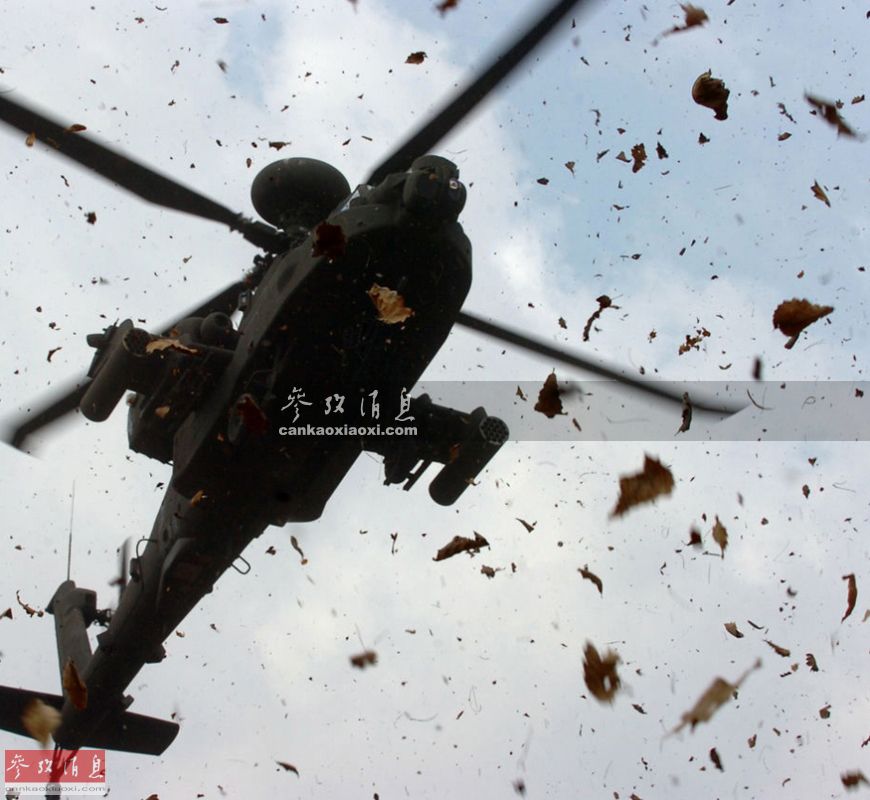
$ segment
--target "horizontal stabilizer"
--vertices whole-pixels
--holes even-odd
[[[126,711],[122,711],[107,717],[96,730],[86,737],[84,742],[73,743],[61,742],[68,750],[89,747],[159,756],[174,740],[179,730],[176,723]],[[31,737],[22,722],[23,713],[28,703],[35,699],[60,710],[65,699],[57,695],[4,686],[0,686],[0,728],[25,737]]]
[[[62,707],[64,700],[61,696],[48,693],[36,692],[23,689],[4,686],[0,686],[0,729],[26,737],[31,736],[22,723],[22,718],[26,707],[33,700],[40,700],[47,705],[51,706],[59,711]]]

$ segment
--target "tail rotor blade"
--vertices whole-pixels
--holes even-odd
[[[632,388],[667,400],[682,403],[683,390],[668,387],[657,382],[642,380],[625,374],[597,361],[573,354],[567,351],[503,326],[490,322],[467,312],[460,312],[456,320],[458,324],[511,345],[516,346],[560,363],[615,381]],[[726,414],[731,414],[741,410],[744,406],[721,401],[708,401],[692,396],[692,405],[697,410]]]
[[[536,22],[514,41],[468,86],[450,101],[383,161],[368,178],[367,185],[379,184],[388,174],[407,170],[414,159],[429,152],[495,88],[544,38],[580,0],[557,0]]]

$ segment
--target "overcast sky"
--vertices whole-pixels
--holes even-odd
[[[144,668],[130,688],[138,713],[182,719],[180,735],[161,759],[109,754],[111,796],[176,800],[202,797],[510,797],[521,780],[529,798],[842,797],[841,773],[868,767],[867,631],[868,444],[812,440],[801,420],[812,402],[768,403],[780,382],[837,380],[839,389],[805,389],[839,422],[866,418],[870,395],[855,396],[870,355],[867,142],[840,135],[810,110],[804,92],[843,102],[842,115],[856,131],[870,133],[866,78],[866,9],[860,4],[709,2],[707,26],[658,38],[684,18],[679,5],[613,1],[568,20],[529,63],[436,151],[455,160],[470,191],[462,221],[474,247],[474,283],[466,308],[637,373],[690,381],[694,391],[725,392],[721,381],[749,381],[760,358],[768,420],[695,418],[706,442],[675,443],[681,410],[616,396],[604,424],[574,398],[542,442],[511,442],[453,509],[435,506],[421,481],[410,494],[383,485],[379,460],[363,455],[316,523],[269,530],[246,551],[251,574],[228,573],[168,642],[165,662]],[[2,87],[227,204],[250,214],[249,183],[275,157],[305,154],[335,163],[354,185],[539,3],[464,0],[442,17],[431,0],[334,0],[328,4],[0,2]],[[200,220],[156,209],[1,129],[0,266],[3,276],[0,414],[5,419],[88,368],[87,334],[128,316],[153,330],[244,272],[254,252],[241,238]],[[170,468],[128,453],[121,410],[103,425],[76,422],[38,440],[38,459],[2,448],[4,536],[0,561],[0,612],[11,606],[15,618],[0,620],[0,683],[57,692],[53,620],[26,617],[15,597],[42,609],[65,574],[71,491],[75,481],[73,578],[110,603],[120,541],[148,536]],[[507,416],[519,407],[515,383],[541,384],[553,365],[457,329],[430,367],[425,379],[475,382],[455,402]],[[639,471],[647,452],[669,466],[677,483],[672,496],[612,519],[620,476]],[[623,688],[611,705],[597,702],[583,683],[585,641],[618,651]],[[733,682],[760,657],[762,665],[708,724],[667,736],[717,675]],[[835,307],[790,349],[770,321],[777,304],[794,296]],[[708,68],[731,89],[727,121],[691,101],[691,85]],[[447,540],[478,531],[492,545],[476,557],[431,561]],[[632,402],[656,416],[661,441],[639,441]],[[648,159],[638,172],[616,156],[642,142]],[[613,299],[583,343],[582,330],[602,294]],[[378,652],[377,666],[359,672],[348,659],[367,648]],[[857,608],[842,623],[851,573],[859,587]],[[723,555],[710,534],[717,516],[730,535]],[[571,418],[601,433],[576,443]],[[698,348],[679,355],[680,344],[704,330]],[[603,581],[603,595],[577,569],[586,566]],[[702,532],[702,548],[687,547],[692,526]],[[421,65],[404,64],[409,52],[428,53]],[[0,733],[3,748],[31,745]],[[295,534],[309,563],[290,547]],[[817,180],[831,206],[812,194]]]

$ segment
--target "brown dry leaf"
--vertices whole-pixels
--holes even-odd
[[[298,541],[295,536],[291,536],[290,540],[292,548],[300,555],[301,563],[302,565],[306,565],[308,561],[298,543]]]
[[[837,134],[855,138],[860,138],[856,133],[843,119],[840,114],[836,104],[805,93],[805,98],[810,105],[813,106],[826,122],[837,129]]]
[[[687,545],[699,547],[703,545],[701,534],[699,530],[695,527],[690,528],[690,539]]]
[[[668,154],[665,148],[661,144],[661,143],[657,141],[656,150],[657,155],[660,160],[668,158]]]
[[[436,8],[442,16],[452,9],[455,9],[458,5],[459,0],[442,0],[442,2],[437,5]]]
[[[340,225],[332,225],[324,221],[317,225],[314,232],[311,255],[315,257],[325,256],[331,261],[344,255],[346,250],[346,238]]]
[[[792,136],[792,134],[788,132],[784,132],[780,134],[779,133],[778,137],[778,141],[784,141],[788,139]]]
[[[602,295],[595,299],[599,305],[598,309],[591,315],[585,324],[582,337],[584,341],[588,341],[592,325],[601,315],[606,308],[611,308],[618,309],[619,307],[613,305],[610,297],[606,295]]]
[[[721,79],[713,78],[710,69],[700,75],[695,81],[691,92],[693,100],[698,104],[714,111],[716,120],[727,120],[727,103],[730,92]]]
[[[815,197],[826,204],[830,209],[831,205],[829,198],[826,193],[818,182],[817,179],[811,187],[810,187]]]
[[[213,21],[218,24],[226,24],[230,21],[227,18],[223,17],[215,17],[214,16]]]
[[[812,672],[818,672],[819,668],[815,656],[811,653],[807,653],[805,657],[806,663]]]
[[[0,619],[7,618],[11,620],[13,617],[12,609],[11,608],[7,608],[1,615],[0,613]]]
[[[279,152],[283,148],[292,144],[292,142],[288,141],[279,141],[269,141],[267,146]]]
[[[616,666],[620,661],[618,654],[608,649],[602,656],[591,642],[587,641],[584,650],[584,680],[587,687],[594,697],[602,702],[611,702],[619,689],[621,682],[616,670]]]
[[[773,316],[773,327],[777,329],[790,338],[785,346],[788,350],[793,347],[802,331],[811,324],[828,315],[835,309],[830,306],[822,306],[816,305],[805,299],[794,298],[783,302],[775,309]]]
[[[47,354],[47,362],[51,362],[52,358],[55,354],[56,353],[62,349],[62,347],[60,346],[49,350]]]
[[[37,139],[35,132],[30,132],[25,139],[25,143],[27,147],[32,147]]]
[[[486,565],[482,565],[480,572],[490,579],[494,578],[496,573],[498,570]]]
[[[633,159],[632,172],[635,173],[639,171],[644,165],[647,157],[644,144],[640,143],[632,147],[631,154]]]
[[[760,660],[742,674],[740,678],[733,684],[721,678],[717,677],[689,711],[682,713],[681,722],[672,730],[671,734],[679,732],[687,723],[692,730],[701,722],[707,722],[719,708],[730,700],[736,691],[746,679],[750,673],[761,666]]]
[[[67,127],[66,130],[67,133],[78,133],[87,130],[86,126],[78,123],[74,123]]]
[[[362,653],[355,656],[350,657],[350,661],[353,666],[360,669],[364,669],[369,665],[373,666],[377,664],[377,655],[375,651],[367,650]]]
[[[44,616],[44,611],[36,609],[20,599],[19,591],[17,589],[16,594],[16,598],[18,603],[28,616],[31,617],[35,616],[40,617]]]
[[[704,338],[708,338],[712,335],[707,329],[703,327],[696,329],[696,333],[694,336],[686,335],[684,343],[679,346],[678,353],[680,356],[693,349],[700,350],[700,344]]]
[[[805,484],[802,487],[802,492],[805,498],[808,498],[810,493],[809,485]]]
[[[89,224],[93,225],[97,222],[97,217],[96,212],[91,211],[86,214],[86,220]]]
[[[616,505],[610,515],[611,517],[623,515],[629,509],[637,505],[650,502],[661,495],[669,495],[673,490],[675,483],[671,471],[656,459],[645,454],[643,470],[633,475],[619,477],[620,492]]]
[[[588,565],[584,565],[584,568],[577,568],[583,578],[592,582],[598,589],[599,593],[603,596],[603,581],[596,575],[588,570]]]
[[[693,27],[702,25],[710,19],[704,10],[690,4],[680,4],[685,16],[685,24],[682,26],[676,25],[661,34],[663,36],[685,31]]]
[[[856,604],[857,598],[857,589],[856,578],[854,574],[851,574],[841,577],[848,582],[847,597],[847,608],[841,620],[842,623],[846,618],[850,616]]]
[[[41,699],[32,699],[24,708],[21,719],[23,725],[28,734],[44,747],[46,747],[52,734],[57,730],[61,721],[61,714],[57,709],[46,704]]]
[[[405,61],[406,64],[411,64],[415,65],[422,64],[427,57],[426,52],[422,51],[416,51],[408,55]]]
[[[190,506],[194,507],[198,505],[206,499],[208,498],[204,490],[200,489],[192,496],[189,502]]]
[[[367,293],[377,311],[379,321],[389,324],[396,324],[403,323],[414,314],[413,310],[406,306],[403,296],[396,291],[374,283]]]
[[[724,771],[721,760],[717,751],[715,747],[709,751],[709,755],[712,762],[717,769],[721,771]]]
[[[865,100],[865,96],[866,95],[862,94],[852,98],[851,103],[852,105],[857,104],[862,102]]]
[[[293,765],[287,762],[281,761],[276,761],[277,764],[286,771],[292,772],[298,776],[299,776],[299,772],[297,768]]]
[[[689,431],[692,419],[693,411],[688,393],[684,392],[682,396],[681,424],[676,433],[678,434]]]
[[[446,545],[439,550],[436,556],[433,560],[438,561],[444,560],[462,552],[466,552],[477,553],[483,547],[488,547],[489,543],[485,538],[475,531],[473,540],[467,537],[456,536]]]
[[[727,530],[721,523],[717,515],[716,520],[712,532],[712,539],[720,546],[721,556],[724,560],[724,553],[728,543],[728,535]]]
[[[546,186],[549,184],[549,179],[545,177],[540,177],[542,178],[538,178],[536,182],[541,185]]]
[[[564,165],[571,173],[573,175],[575,174],[574,169],[576,165],[576,161],[569,161],[564,163]]]
[[[62,685],[65,693],[75,708],[79,710],[83,710],[87,708],[88,702],[88,687],[82,679],[72,658],[69,658],[64,666],[62,676]]]
[[[757,739],[757,734],[753,734],[747,741],[748,744],[750,748],[751,749],[755,747]]]
[[[626,155],[624,151],[620,151],[620,152],[615,158],[626,163],[630,163],[631,159]]]
[[[829,704],[819,709],[819,714],[820,718],[825,719],[831,718],[830,712],[831,706]]]
[[[526,530],[530,533],[534,531],[537,521],[530,523],[523,519],[519,518],[514,518],[521,523]]]
[[[790,657],[791,654],[789,650],[778,645],[769,640],[765,639],[764,641],[779,655],[782,657]]]
[[[183,344],[179,340],[172,338],[156,338],[145,345],[145,353],[150,354],[169,349],[176,350],[183,353],[196,354],[199,352],[196,348],[189,347]]]
[[[560,391],[555,372],[552,372],[546,379],[544,384],[539,393],[534,409],[551,419],[556,416],[564,413],[560,397]]]
[[[841,774],[841,781],[844,787],[849,788],[856,787],[861,783],[870,785],[870,783],[861,771],[855,771],[853,772]]]
[[[170,412],[172,408],[168,405],[163,405],[154,409],[154,414],[160,419],[164,419]]]
[[[643,715],[646,715],[647,713],[643,707],[639,704],[633,702],[632,707],[639,713]]]
[[[744,638],[744,633],[740,632],[735,622],[724,623],[724,626],[727,632],[736,638]]]

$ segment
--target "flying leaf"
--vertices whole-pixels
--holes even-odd
[[[74,123],[67,127],[66,130],[67,133],[78,133],[87,130],[86,126],[78,123]]]
[[[37,139],[35,132],[30,132],[25,139],[25,143],[27,147],[32,147],[35,143]]]
[[[226,24],[230,21],[227,18],[223,17],[215,17],[214,16],[213,21],[218,24]]]
[[[551,419],[556,416],[564,413],[560,397],[560,392],[555,372],[552,372],[547,378],[539,393],[538,399],[534,409]]]
[[[692,415],[693,411],[688,392],[684,392],[682,396],[681,424],[676,433],[681,433],[689,431],[692,419]]]
[[[842,135],[855,138],[860,138],[856,133],[843,119],[840,114],[836,104],[805,93],[805,99],[822,117],[828,124],[836,128],[838,136]]]
[[[857,587],[855,574],[851,574],[841,577],[848,582],[847,597],[847,608],[841,620],[841,622],[850,616],[856,604],[857,598]]]
[[[62,347],[60,346],[49,350],[47,354],[47,362],[51,363],[52,359],[52,358],[55,354],[56,353],[62,349]]]
[[[715,747],[709,751],[709,755],[712,762],[717,769],[721,771],[724,771],[720,757]]]
[[[764,641],[779,655],[782,657],[790,657],[791,654],[789,650],[778,645],[769,640],[765,639]]]
[[[583,578],[592,582],[598,589],[599,593],[603,596],[603,581],[596,575],[587,569],[588,565],[584,565],[584,568],[577,568]]]
[[[730,93],[721,79],[713,78],[709,69],[695,80],[691,92],[693,100],[698,104],[714,111],[716,120],[727,120],[727,103]]]
[[[11,619],[13,619],[13,615],[12,610],[11,608],[7,608],[1,615],[0,613],[0,619],[6,618]]]
[[[36,609],[20,599],[19,592],[20,591],[16,591],[16,597],[17,601],[20,606],[25,612],[30,617],[36,616],[41,618],[44,614],[44,611]]]
[[[656,150],[657,155],[660,160],[668,158],[668,154],[665,148],[661,144],[661,143],[657,141]]]
[[[56,731],[61,722],[61,714],[57,709],[46,704],[41,699],[32,699],[24,708],[21,719],[23,725],[28,734],[46,748],[52,734]]]
[[[644,143],[640,143],[632,147],[631,154],[633,159],[632,172],[635,173],[639,171],[644,165],[647,158]]]
[[[177,339],[164,337],[160,337],[152,340],[145,345],[145,353],[150,354],[170,349],[189,354],[197,354],[199,351],[195,348],[184,345]]]
[[[302,565],[306,565],[308,563],[308,559],[305,557],[304,553],[298,543],[298,541],[295,536],[291,535],[290,540],[292,548],[300,555],[301,563]]]
[[[692,336],[687,334],[685,337],[685,342],[681,344],[678,350],[678,354],[682,355],[693,349],[700,350],[700,344],[704,338],[709,338],[711,335],[710,331],[703,327],[696,329],[696,335]]]
[[[828,315],[835,309],[830,306],[822,306],[816,305],[805,299],[794,299],[782,302],[775,310],[773,316],[773,327],[777,329],[790,338],[785,346],[788,350],[793,347],[802,331],[811,324]]]
[[[670,29],[662,33],[661,36],[665,36],[680,32],[686,31],[693,27],[700,26],[709,20],[709,18],[704,10],[689,4],[680,4],[685,16],[685,23],[683,26],[675,25]]]
[[[576,162],[572,161],[567,161],[569,162],[565,162],[564,166],[570,171],[573,176],[574,174],[574,169],[576,165]]]
[[[690,546],[700,547],[703,543],[700,531],[694,526],[690,530],[690,539],[687,544]]]
[[[427,57],[427,53],[423,51],[412,52],[412,53],[408,55],[405,61],[406,64],[411,64],[415,65],[422,64]]]
[[[83,710],[87,708],[88,702],[88,690],[87,686],[80,675],[73,659],[69,657],[64,666],[62,676],[62,685],[65,693],[75,708],[79,710]]]
[[[286,771],[292,772],[298,776],[299,776],[299,772],[297,768],[293,765],[287,762],[281,761],[276,761],[277,764]]]
[[[526,530],[530,533],[534,531],[537,521],[533,523],[530,523],[523,519],[519,518],[514,518],[521,523]]]
[[[311,253],[313,257],[325,256],[331,261],[344,255],[346,250],[346,238],[340,225],[333,225],[323,221],[315,227]]]
[[[861,771],[855,771],[853,772],[841,774],[841,781],[844,787],[849,788],[856,787],[862,783],[870,785],[870,783]]]
[[[448,11],[457,7],[460,0],[442,0],[442,2],[437,5],[436,8],[442,16]]]
[[[602,295],[595,299],[599,305],[598,309],[591,315],[584,326],[583,335],[583,341],[588,341],[592,325],[601,315],[604,309],[611,307],[615,309],[619,308],[618,306],[614,306],[610,297],[606,295]]]
[[[720,546],[721,556],[724,560],[724,552],[728,543],[728,535],[727,530],[721,523],[717,515],[712,533],[713,540]]]
[[[820,718],[825,719],[831,718],[830,712],[831,706],[829,704],[819,709],[819,714]]]
[[[683,713],[679,725],[670,732],[675,734],[688,724],[692,730],[698,724],[702,722],[708,722],[716,711],[723,705],[729,701],[751,672],[761,666],[760,659],[753,666],[746,670],[736,682],[732,684],[720,677],[717,677],[689,711]]]
[[[812,672],[818,672],[819,668],[815,656],[811,653],[807,653],[805,657],[806,663]]]
[[[737,638],[744,638],[744,633],[740,632],[735,622],[724,623],[724,626],[728,633]]]
[[[810,187],[815,197],[826,204],[830,209],[831,205],[829,198],[826,193],[818,182],[817,179],[811,187]]]
[[[633,475],[619,477],[620,493],[615,507],[611,512],[610,517],[623,515],[626,511],[636,505],[650,502],[661,495],[669,495],[674,489],[674,479],[671,471],[655,458],[645,455],[643,470]]]
[[[488,547],[489,543],[485,538],[475,531],[473,540],[467,537],[456,536],[446,545],[439,550],[436,556],[433,560],[438,561],[444,560],[462,552],[466,552],[477,553],[483,547]]]
[[[587,641],[584,650],[584,680],[587,687],[594,697],[602,702],[611,702],[620,687],[621,682],[616,670],[616,666],[620,659],[614,651],[608,650],[601,656],[591,642]]]
[[[389,324],[396,324],[404,322],[413,315],[414,311],[406,306],[402,295],[396,291],[374,283],[367,293],[377,311],[379,321]]]
[[[494,578],[497,571],[501,570],[486,565],[482,565],[480,572],[490,579]]]
[[[377,664],[377,655],[375,651],[367,650],[362,653],[355,656],[350,657],[350,662],[355,668],[364,669],[368,666],[373,666]]]

